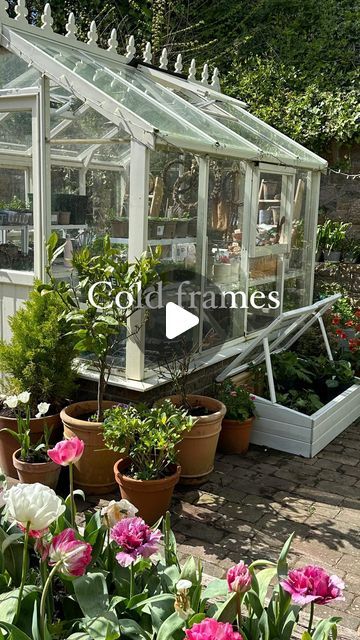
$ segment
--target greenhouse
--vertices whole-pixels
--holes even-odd
[[[161,266],[168,279],[168,300],[177,282],[196,280],[203,289],[213,287],[215,297],[224,292],[262,292],[264,298],[276,290],[279,295],[279,307],[221,308],[211,319],[199,309],[200,323],[191,331],[190,347],[197,349],[201,365],[236,355],[242,342],[257,335],[283,312],[311,305],[320,174],[328,166],[324,160],[250,114],[244,103],[221,93],[217,68],[210,77],[207,64],[199,75],[193,60],[186,74],[180,56],[171,63],[165,49],[157,65],[153,60],[149,44],[139,57],[132,36],[123,55],[119,55],[115,29],[110,35],[108,51],[99,47],[95,22],[90,26],[87,43],[77,41],[75,17],[70,13],[63,36],[53,32],[50,5],[45,6],[41,28],[29,24],[24,0],[20,0],[15,8],[15,18],[9,18],[6,1],[1,0],[0,97],[0,230],[1,329],[3,339],[9,336],[7,319],[27,297],[35,277],[45,279],[46,240],[54,230],[67,247],[55,265],[58,278],[67,276],[66,249],[71,252],[85,245],[92,246],[107,231],[113,243],[132,261],[152,247],[161,246]],[[156,383],[156,359],[165,335],[161,313],[153,310],[136,340],[129,338],[117,355],[111,382],[141,391]]]

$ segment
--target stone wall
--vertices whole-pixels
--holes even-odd
[[[355,264],[342,262],[336,263],[325,262],[323,263],[317,263],[315,267],[315,289],[319,288],[323,284],[327,284],[329,288],[333,285],[340,285],[343,289],[347,291],[350,298],[355,306],[360,306],[360,264]]]

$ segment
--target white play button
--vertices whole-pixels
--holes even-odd
[[[193,314],[174,303],[170,302],[166,304],[166,337],[169,339],[173,339],[178,336],[199,324],[199,318]]]

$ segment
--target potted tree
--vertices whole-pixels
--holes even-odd
[[[180,467],[176,460],[177,456],[177,447],[184,435],[192,428],[193,420],[184,409],[177,408],[168,399],[160,404],[150,409],[145,406],[119,406],[106,411],[104,423],[104,438],[106,446],[115,451],[122,453],[128,452],[128,456],[117,461],[114,467],[115,478],[120,487],[121,497],[130,501],[138,510],[141,517],[150,524],[154,524],[160,517],[164,515],[169,507],[174,488],[180,477]]]
[[[244,387],[236,386],[231,380],[227,380],[217,386],[215,391],[217,398],[225,404],[227,409],[225,416],[222,423],[222,427],[219,439],[218,448],[222,453],[228,453],[245,454],[249,446],[251,430],[254,420],[255,405],[251,395]]]
[[[32,484],[38,482],[54,489],[56,488],[60,472],[60,467],[53,462],[47,455],[51,430],[45,425],[44,432],[40,440],[36,445],[32,445],[30,437],[31,433],[30,428],[30,393],[26,391],[16,396],[9,396],[4,401],[5,405],[11,407],[16,414],[17,424],[17,431],[6,428],[5,431],[17,441],[20,446],[13,454],[13,464],[16,470],[20,482],[28,484]],[[37,418],[43,417],[47,412],[50,406],[48,403],[41,402],[38,406]]]
[[[37,281],[28,299],[9,320],[12,336],[10,342],[0,342],[0,370],[2,374],[3,389],[6,395],[16,396],[25,389],[30,393],[29,408],[31,417],[29,423],[31,444],[36,443],[44,432],[45,423],[52,431],[52,441],[60,434],[61,424],[60,411],[68,401],[74,390],[76,375],[72,365],[75,355],[73,338],[69,335],[65,335],[65,323],[61,316],[65,308],[61,298],[50,292],[46,299],[37,291],[41,282]],[[17,431],[17,415],[11,406],[2,404],[0,408],[0,465],[6,475],[17,478],[17,472],[13,465],[13,454],[17,447],[16,441],[5,429]],[[36,417],[38,404],[44,402],[50,404],[46,415]]]
[[[65,438],[77,437],[85,442],[85,449],[80,461],[76,462],[74,470],[74,481],[77,486],[89,493],[96,494],[106,493],[114,487],[114,480],[112,469],[117,458],[115,453],[105,449],[103,438],[103,424],[104,410],[113,406],[114,403],[104,399],[107,383],[111,370],[114,352],[127,337],[127,324],[130,317],[137,309],[138,297],[143,301],[146,288],[150,287],[158,281],[158,275],[154,267],[158,264],[157,252],[149,257],[143,256],[133,264],[122,258],[117,248],[112,248],[109,236],[104,237],[96,255],[92,254],[86,246],[74,256],[73,265],[79,277],[76,284],[72,278],[68,281],[57,281],[51,267],[63,248],[56,249],[57,235],[52,233],[48,242],[48,269],[49,283],[40,287],[42,294],[56,293],[62,301],[66,309],[64,317],[68,332],[76,339],[75,349],[80,354],[92,354],[93,358],[91,364],[98,372],[97,400],[89,400],[70,404],[61,411]],[[120,305],[117,296],[124,296],[129,304]],[[130,294],[135,294],[130,303]]]
[[[223,418],[226,412],[226,407],[220,400],[203,395],[189,394],[190,380],[190,375],[195,369],[192,365],[193,353],[182,339],[179,350],[175,351],[172,358],[166,361],[163,367],[164,373],[171,378],[175,394],[169,398],[176,407],[184,409],[195,419],[191,430],[184,434],[178,448],[178,460],[181,467],[181,482],[188,484],[200,484],[206,481],[207,477],[213,470],[216,451]]]

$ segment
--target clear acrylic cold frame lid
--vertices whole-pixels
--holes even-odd
[[[244,345],[242,352],[223,371],[215,380],[220,383],[230,376],[246,370],[251,365],[258,365],[265,360],[271,401],[276,404],[276,398],[271,361],[271,354],[289,349],[315,322],[319,323],[329,360],[333,360],[332,354],[322,316],[328,311],[341,296],[341,294],[334,294],[309,306],[282,313],[265,329],[249,343]]]

